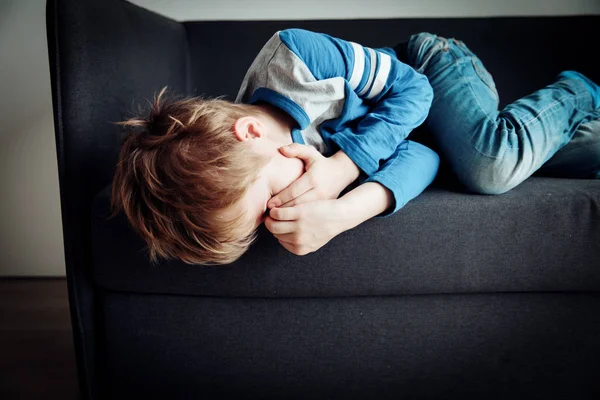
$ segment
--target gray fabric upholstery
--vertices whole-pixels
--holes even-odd
[[[207,267],[190,266],[177,261],[149,267],[143,243],[128,227],[124,218],[106,219],[109,191],[103,191],[97,200],[94,210],[93,253],[95,282],[106,289],[144,293],[161,293],[235,297],[316,297],[453,293],[549,291],[600,291],[600,180],[576,180],[536,177],[501,196],[470,195],[433,187],[391,217],[373,219],[333,240],[318,252],[302,257],[289,253],[263,228],[258,242],[236,263],[227,266]]]
[[[106,343],[107,399],[147,398],[152,399],[280,399],[343,400],[453,399],[595,399],[600,395],[597,379],[599,368],[600,294],[538,294],[518,293],[463,295],[337,297],[321,299],[292,299],[284,301],[240,298],[198,298],[183,296],[136,295],[115,293],[108,295],[103,303]]]

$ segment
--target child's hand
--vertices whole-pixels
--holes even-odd
[[[300,204],[292,207],[276,208],[271,209],[265,221],[265,226],[277,239],[284,248],[296,255],[305,255],[319,249],[339,234],[350,228],[348,214],[341,200],[326,200]]]
[[[391,191],[377,182],[366,182],[354,189],[339,199],[310,202],[289,207],[271,209],[264,222],[266,227],[279,241],[282,246],[294,254],[303,255],[316,251],[336,236],[393,207],[394,197]]]
[[[305,173],[286,188],[270,199],[267,204],[267,208],[284,207],[289,207],[299,204],[320,200],[337,199],[340,193],[359,176],[359,169],[346,154],[340,151],[328,158],[319,153],[314,147],[295,143],[278,149],[285,157],[296,157],[302,159],[305,164]]]

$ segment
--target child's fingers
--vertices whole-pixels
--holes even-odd
[[[271,218],[280,221],[290,221],[297,220],[299,215],[299,209],[292,207],[287,207],[285,208],[274,208],[270,210],[269,215]]]
[[[279,206],[279,208],[286,208],[293,207],[298,205],[315,201],[323,199],[318,198],[317,193],[313,188],[305,193],[298,197],[290,201]]]
[[[309,178],[305,174],[293,182],[285,189],[280,192],[269,200],[267,204],[267,208],[274,208],[286,203],[302,195],[313,188],[313,185]]]
[[[269,215],[265,220],[264,225],[271,233],[276,234],[282,234],[294,232],[296,229],[296,223],[288,221],[279,221],[272,218]]]
[[[287,157],[294,157],[299,158],[305,161],[306,165],[308,166],[322,156],[314,147],[306,145],[302,145],[297,143],[292,143],[292,144],[280,147],[279,149],[281,153]]]

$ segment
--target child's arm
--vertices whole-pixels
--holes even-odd
[[[265,222],[267,229],[273,233],[285,248],[295,254],[303,255],[317,250],[339,234],[358,225],[375,216],[392,214],[422,192],[434,179],[438,171],[439,157],[435,152],[417,142],[405,141],[382,167],[379,171],[367,179],[367,181],[336,200],[326,200],[304,203],[300,201],[293,206],[288,205],[283,207],[272,208]],[[320,153],[307,150],[305,162],[311,163],[312,159],[319,159]]]
[[[258,60],[249,71],[238,96],[238,101],[251,102],[261,100],[290,102],[299,106],[292,114],[299,124],[300,129],[312,129],[313,122],[323,120],[323,105],[342,101],[342,93],[337,93],[340,87],[344,87],[343,104],[346,115],[343,119],[328,120],[320,126],[320,135],[332,154],[347,158],[368,176],[374,175],[391,156],[412,130],[423,122],[431,104],[433,93],[426,77],[398,60],[391,49],[372,49],[323,34],[296,29],[280,31],[269,41]],[[304,176],[270,201],[269,207],[281,205],[297,197],[294,193],[311,191],[310,200],[335,198],[340,193],[318,180],[311,186],[313,178]],[[354,170],[340,169],[342,163],[329,163],[338,170],[317,168],[310,174],[314,177],[329,174],[342,177],[339,182],[351,183]],[[285,101],[268,90],[285,93]],[[353,112],[358,112],[360,117],[351,118]],[[268,89],[254,90],[259,87]]]
[[[297,255],[305,255],[319,249],[336,236],[389,209],[393,203],[393,193],[377,182],[367,182],[357,187],[340,198],[335,200],[325,200],[305,203],[292,207],[272,208],[265,222],[265,226],[277,238],[281,245],[289,251]]]
[[[350,123],[347,116],[338,122],[328,121],[320,127],[320,133],[331,151],[342,149],[368,177],[378,170],[381,163],[390,158],[400,143],[426,119],[433,97],[433,91],[426,76],[417,72],[411,67],[398,60],[391,48],[374,49],[323,34],[297,29],[291,29],[280,32],[280,39],[283,45],[280,51],[286,47],[300,60],[300,64],[291,62],[287,67],[293,66],[290,78],[297,84],[288,90],[287,94],[306,110],[319,109],[319,101],[334,102],[333,96],[320,94],[330,89],[324,84],[341,79],[345,80],[344,108],[358,112],[362,116]],[[298,73],[303,65],[313,75],[316,82],[302,82]],[[269,74],[269,80],[275,87],[281,75]],[[275,57],[272,62],[275,70],[279,58]]]
[[[437,174],[440,162],[438,154],[429,148],[417,142],[405,140],[398,147],[394,153],[377,172],[366,179],[365,182],[377,182],[390,190],[393,195],[393,205],[381,216],[386,216],[394,213],[420,194],[433,182]]]
[[[280,149],[283,154],[289,157],[298,157],[305,163],[306,173],[285,189],[272,198],[267,204],[268,208],[281,207],[290,207],[297,204],[326,199],[336,199],[343,190],[358,178],[359,170],[342,151],[327,159],[310,146],[293,144]],[[366,179],[365,182],[377,182],[390,190],[393,195],[393,206],[384,215],[388,215],[395,212],[401,208],[409,201],[416,197],[432,183],[437,173],[440,161],[438,155],[432,150],[417,142],[405,140],[396,149],[390,158],[381,166],[379,170]]]

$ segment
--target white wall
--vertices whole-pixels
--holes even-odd
[[[51,96],[46,42],[44,0],[0,0],[0,275],[64,275],[64,257],[59,202],[58,178],[51,104]]]
[[[60,213],[57,167],[53,127],[45,26],[45,0],[0,0],[0,120],[0,276],[64,276],[64,259]],[[302,0],[293,1],[267,0],[252,1],[236,0],[204,1],[198,0],[132,0],[137,4],[179,20],[310,19],[422,17],[433,17],[600,14],[600,0],[403,0],[348,0],[344,1]]]

